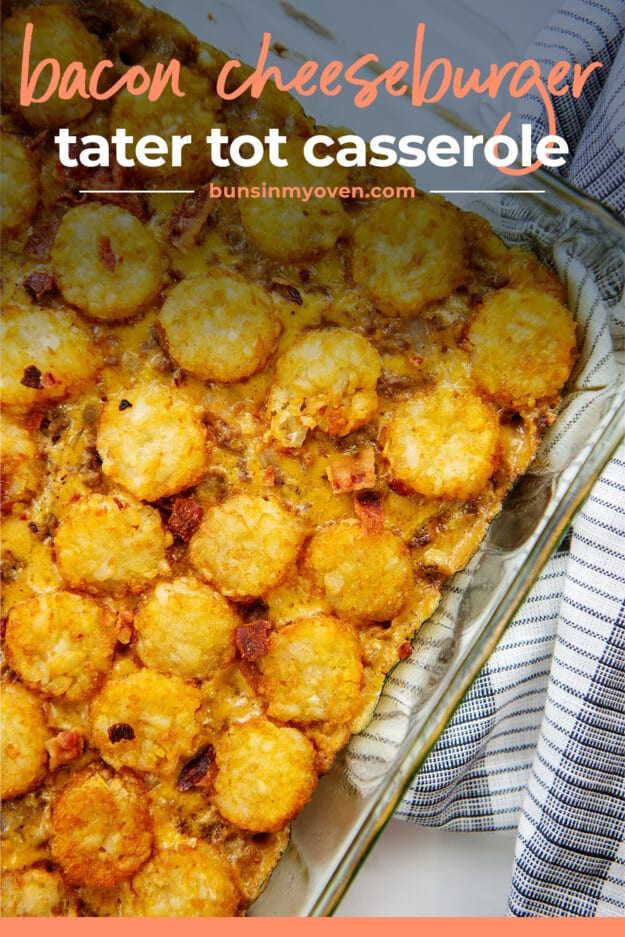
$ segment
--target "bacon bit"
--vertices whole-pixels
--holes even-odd
[[[327,468],[327,476],[334,494],[341,494],[371,488],[375,485],[376,478],[375,469],[375,456],[373,447],[369,446],[363,449],[356,455],[346,454],[338,455],[329,462]]]
[[[35,365],[29,365],[24,370],[23,376],[20,383],[25,386],[37,390],[41,390],[43,386],[41,379],[41,372]]]
[[[118,498],[113,496],[113,500],[116,505],[120,511],[124,510],[125,506],[123,502]]]
[[[116,723],[108,727],[108,736],[112,744],[113,743],[117,743],[123,740],[133,740],[135,737],[135,732],[132,726],[127,723]]]
[[[215,751],[213,746],[209,744],[183,766],[176,782],[176,790],[183,793],[197,787],[210,787],[216,774]]]
[[[85,744],[82,734],[78,730],[73,729],[69,730],[62,730],[44,744],[48,753],[49,759],[49,767],[52,772],[61,766],[67,764],[81,756],[84,750]]]
[[[382,496],[379,492],[371,491],[366,491],[356,495],[354,501],[354,511],[362,526],[367,534],[372,534],[382,532],[384,525],[384,517]]]
[[[45,372],[42,377],[42,387],[48,387],[57,386],[63,383],[55,377],[51,372]]]
[[[410,496],[413,492],[408,485],[399,479],[394,478],[389,480],[388,487],[396,494],[400,496],[405,497]]]
[[[56,234],[58,227],[56,224],[50,224],[45,226],[38,228],[30,235],[25,244],[24,251],[30,258],[41,262],[45,262],[49,260],[51,250]]]
[[[143,218],[145,214],[144,205],[140,196],[136,194],[121,193],[118,191],[127,188],[127,171],[116,163],[109,167],[86,168],[80,164],[73,167],[64,167],[58,162],[55,168],[55,178],[67,186],[57,199],[58,203],[68,201],[78,205],[90,200],[120,205],[138,217]],[[79,134],[76,144],[70,144],[69,149],[70,156],[77,158],[85,135]],[[94,194],[79,194],[78,190],[84,188],[94,190]]]
[[[135,193],[126,193],[120,194],[114,191],[127,188],[127,172],[115,162],[111,167],[99,167],[95,170],[89,169],[85,171],[82,167],[78,167],[82,177],[79,181],[81,187],[84,180],[89,182],[88,188],[96,190],[97,194],[85,196],[86,200],[92,199],[118,205],[140,218],[145,218],[144,205],[139,195]]]
[[[193,499],[189,498],[178,498],[174,501],[171,514],[167,522],[167,526],[174,536],[186,542],[189,541],[200,525],[204,514],[203,509],[199,503]]]
[[[208,187],[203,186],[187,197],[181,206],[173,210],[169,219],[167,231],[167,236],[171,244],[179,251],[184,254],[194,246],[201,231],[208,219],[215,204],[216,200],[208,196]]]
[[[111,241],[109,236],[103,235],[97,239],[97,254],[99,260],[105,268],[111,272],[114,272],[118,262],[118,259],[111,247]]]
[[[399,660],[404,660],[411,656],[412,652],[412,647],[410,643],[406,641],[401,644],[398,649],[398,656]]]
[[[238,626],[235,630],[235,637],[236,645],[240,655],[244,660],[253,661],[261,657],[266,656],[269,650],[269,641],[268,634],[269,622],[265,619],[257,619],[257,620],[245,625]]]
[[[33,433],[41,427],[45,415],[43,411],[33,410],[24,418],[24,426],[28,433]]]
[[[25,278],[23,282],[24,287],[38,303],[47,295],[55,292],[57,284],[55,279],[51,275],[44,271],[35,271]]]
[[[409,361],[413,366],[419,366],[423,364],[424,358],[418,355],[411,355],[407,357]]]

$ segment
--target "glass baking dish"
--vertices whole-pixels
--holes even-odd
[[[600,331],[608,366],[600,381],[590,379],[591,370],[580,360],[565,394],[563,411],[575,415],[575,432],[542,448],[529,472],[509,495],[475,558],[447,584],[440,607],[415,638],[411,665],[401,663],[390,676],[371,726],[352,742],[321,781],[311,802],[293,824],[290,845],[260,898],[248,912],[250,916],[315,916],[332,914],[417,771],[508,624],[625,431],[625,342],[622,323],[622,297],[613,296]],[[182,20],[197,37],[248,63],[255,63],[263,32],[271,32],[276,52],[269,59],[289,78],[305,59],[354,61],[361,54],[375,50],[383,67],[411,55],[417,22],[426,22],[426,55],[448,57],[454,64],[480,68],[516,59],[507,37],[453,0],[412,0],[410,6],[398,0],[314,0],[264,0],[212,0],[209,13],[203,4],[163,0],[156,5]],[[576,257],[587,273],[585,282],[592,292],[597,266],[624,269],[625,226],[605,208],[544,171],[509,178],[486,164],[472,169],[423,167],[413,174],[419,188],[443,191],[461,207],[484,214],[505,240],[531,248],[547,263],[561,264],[563,255]],[[439,133],[492,132],[500,116],[515,106],[501,94],[496,100],[472,98],[414,109],[407,99],[382,94],[371,108],[355,108],[349,94],[330,98],[317,95],[302,102],[319,123],[347,127],[367,138],[377,133],[421,133],[427,138]],[[376,720],[382,720],[395,740],[391,747],[376,744]],[[590,317],[591,293],[575,292],[583,315]]]

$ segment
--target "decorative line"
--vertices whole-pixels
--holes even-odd
[[[116,190],[112,189],[108,190],[79,190],[79,194],[162,194],[194,194],[195,190],[188,189],[180,190],[142,190],[134,189]]]
[[[519,190],[504,189],[502,190],[429,190],[429,194],[545,194],[546,190],[529,189]]]

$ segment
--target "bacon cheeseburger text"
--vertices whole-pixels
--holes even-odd
[[[285,80],[279,66],[266,64],[273,36],[264,33],[256,65],[250,73],[234,58],[224,63],[216,80],[216,91],[223,100],[233,100],[246,93],[258,99],[270,80],[281,90],[307,97],[317,94],[331,97],[352,92],[355,107],[368,108],[382,92],[397,97],[407,95],[414,107],[440,102],[448,94],[460,100],[473,93],[494,99],[501,92],[515,99],[538,93],[546,110],[549,133],[538,140],[532,140],[532,124],[522,123],[520,142],[504,132],[512,112],[503,117],[491,136],[464,134],[460,140],[446,133],[427,140],[417,132],[398,137],[388,134],[375,135],[368,143],[356,134],[345,134],[335,139],[325,134],[314,135],[303,144],[303,156],[310,165],[321,168],[335,162],[342,166],[390,166],[419,167],[427,161],[438,167],[473,166],[477,154],[506,174],[527,174],[540,166],[557,167],[563,165],[569,152],[567,141],[558,134],[552,98],[569,94],[579,98],[590,75],[603,66],[597,61],[584,66],[565,61],[555,63],[546,76],[542,76],[539,63],[532,59],[491,65],[482,73],[479,68],[465,69],[442,57],[424,62],[425,23],[418,23],[412,60],[399,60],[384,69],[375,53],[366,53],[350,64],[335,59],[323,65],[311,59],[303,63],[291,79]],[[33,24],[25,28],[19,101],[24,106],[45,101],[56,93],[64,101],[77,96],[104,101],[123,89],[134,95],[146,95],[149,101],[156,101],[167,86],[176,96],[185,97],[180,85],[180,63],[174,58],[165,66],[158,62],[152,75],[141,65],[133,65],[111,85],[105,79],[114,66],[111,60],[101,60],[89,73],[81,62],[72,62],[64,71],[54,57],[31,63]],[[107,167],[112,157],[123,167],[183,166],[185,148],[193,141],[192,134],[177,134],[167,138],[153,133],[136,138],[126,128],[118,127],[109,138],[96,134],[77,135],[62,127],[54,138],[63,166]],[[265,159],[278,168],[289,164],[281,149],[288,139],[274,127],[262,138],[247,133],[231,139],[218,127],[204,138],[215,166],[253,167]]]

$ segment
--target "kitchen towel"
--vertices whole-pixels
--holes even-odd
[[[516,852],[508,905],[511,915],[619,916],[625,914],[625,446],[621,446],[575,521],[569,554],[555,554],[406,796],[398,814],[419,823],[459,830],[509,829],[518,825]],[[625,211],[625,2],[579,0],[559,10],[527,53],[546,69],[564,57],[585,64],[598,59],[603,64],[578,100],[569,95],[554,99],[559,131],[575,153],[564,174],[568,181],[620,212]],[[615,260],[603,295],[623,324],[623,265]],[[532,122],[537,136],[548,133],[538,96],[527,107],[521,119]]]
[[[517,845],[509,897],[509,914],[516,916],[620,916],[625,914],[625,444],[621,446],[600,477],[573,525],[572,535],[550,561],[413,782],[398,811],[399,818],[456,831],[517,830]],[[571,0],[550,21],[526,55],[538,60],[546,73],[556,61],[603,62],[577,100],[570,95],[555,98],[558,127],[574,154],[562,173],[569,182],[610,206],[618,214],[625,215],[625,0]],[[509,241],[529,237],[544,250],[553,247],[553,261],[568,290],[568,299],[582,326],[583,381],[611,386],[624,380],[622,355],[625,348],[625,244],[599,254],[579,241],[566,240],[528,201],[509,198],[499,219],[490,218]],[[351,743],[347,764],[355,782],[362,786],[377,773],[374,765],[390,762],[402,729],[384,716],[400,703],[409,719],[414,661],[407,661],[390,677],[386,692],[392,703],[385,712],[384,700],[369,729]],[[543,447],[549,459],[566,457],[568,435],[573,439],[586,403],[583,394],[571,395]],[[523,121],[530,121],[538,138],[549,132],[539,96],[524,102]]]

